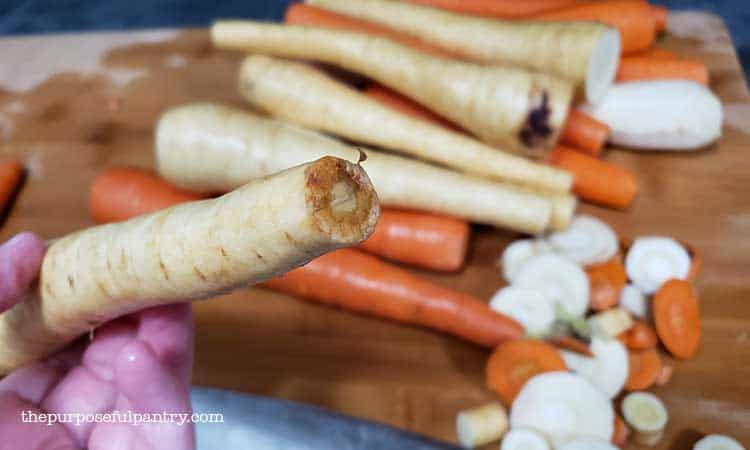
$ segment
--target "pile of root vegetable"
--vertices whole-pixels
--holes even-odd
[[[680,360],[695,355],[701,335],[698,299],[691,284],[701,269],[698,250],[670,237],[640,237],[628,242],[596,217],[574,214],[579,199],[610,208],[627,209],[638,195],[638,175],[604,160],[607,144],[644,150],[693,150],[711,145],[721,137],[722,105],[709,89],[706,64],[656,47],[656,37],[668,27],[668,12],[643,0],[312,0],[289,7],[283,24],[242,21],[217,21],[210,33],[217,49],[245,52],[236,87],[253,112],[212,103],[186,104],[164,112],[155,131],[155,172],[131,168],[109,168],[91,186],[91,215],[101,225],[54,241],[45,258],[38,297],[0,315],[0,374],[47,355],[108,320],[153,304],[205,297],[254,284],[325,305],[443,332],[493,351],[487,363],[487,383],[501,401],[458,414],[457,433],[462,446],[474,447],[500,440],[502,450],[594,450],[657,443],[669,421],[666,407],[646,389],[669,382],[674,370],[661,356],[664,350]],[[508,284],[488,301],[433,283],[402,266],[407,265],[440,272],[460,271],[466,260],[472,224],[490,225],[530,235],[507,246],[498,264]],[[8,200],[20,179],[21,165],[10,163],[0,168],[0,202]],[[698,450],[743,448],[728,437],[708,436],[694,446]]]

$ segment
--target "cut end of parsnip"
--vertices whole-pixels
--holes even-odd
[[[594,104],[598,103],[603,98],[613,82],[619,65],[621,49],[621,39],[619,31],[615,29],[606,29],[602,34],[596,46],[589,59],[585,87],[585,93],[587,102]]]
[[[666,408],[660,399],[651,393],[643,392],[633,392],[625,397],[621,406],[623,416],[628,425],[630,425],[634,432],[634,438],[637,443],[647,446],[653,446],[661,439],[663,432],[668,420],[668,414]]]
[[[494,402],[483,406],[469,410],[463,411],[457,415],[456,424],[458,439],[462,447],[469,449],[478,447],[499,440],[508,429],[508,416],[504,407],[500,403]]]
[[[705,436],[694,445],[693,450],[745,450],[745,448],[735,439],[730,436],[715,434]]]
[[[366,239],[374,230],[379,213],[377,196],[368,176],[360,166],[338,158],[324,157],[309,166],[306,171],[306,196],[309,206],[312,210],[312,219],[317,227],[331,235],[334,240],[345,242],[360,242]]]

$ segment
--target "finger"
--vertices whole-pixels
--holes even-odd
[[[0,450],[73,450],[77,448],[68,432],[59,424],[48,426],[47,422],[35,421],[43,411],[37,408],[12,393],[0,393]]]
[[[156,307],[140,312],[140,323],[138,333],[139,338],[148,344],[161,362],[175,373],[185,386],[189,386],[192,374],[194,339],[194,328],[191,305],[187,303]]]
[[[124,347],[137,338],[137,325],[132,318],[123,318],[106,324],[96,330],[93,341],[90,343],[83,356],[83,364],[93,373],[102,380],[113,381],[115,376],[115,363],[117,356]]]
[[[45,250],[45,244],[35,234],[28,232],[24,232],[15,236],[0,247],[0,312],[5,311],[23,299],[33,282],[37,279]]]

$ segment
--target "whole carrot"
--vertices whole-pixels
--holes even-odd
[[[4,163],[0,164],[0,213],[4,212],[17,189],[23,177],[23,167],[21,163],[17,161],[9,161]]]
[[[601,2],[595,1],[577,2],[571,6],[535,15],[533,19],[556,21],[598,21],[609,25],[618,28],[621,34],[623,53],[629,53],[643,51],[652,45],[656,36],[656,19],[651,6],[644,0],[610,0]]]
[[[559,146],[549,155],[548,160],[552,165],[570,172],[574,174],[574,184],[573,191],[582,198],[594,203],[621,209],[627,208],[633,201],[638,191],[638,183],[634,173],[610,163],[592,157],[567,147]]]
[[[522,338],[524,332],[522,326],[510,318],[491,310],[487,304],[473,297],[430,282],[411,273],[356,250],[343,249],[322,256],[304,266],[261,284],[267,288],[313,301],[355,312],[413,325],[418,325],[448,333],[468,341],[487,347],[494,347],[505,341]]]
[[[408,2],[439,8],[461,13],[500,18],[521,18],[543,12],[558,9],[573,4],[577,0],[525,0],[521,1],[517,0],[405,0]]]
[[[356,31],[378,36],[382,36],[432,55],[446,57],[455,58],[459,55],[429,44],[413,36],[393,30],[384,26],[364,20],[333,12],[314,6],[302,3],[293,3],[287,8],[284,19],[285,23],[292,25],[300,25]]]
[[[705,85],[709,83],[709,73],[706,64],[702,61],[694,59],[680,58],[669,58],[660,55],[655,57],[643,56],[631,56],[623,57],[618,69],[616,80],[620,82],[667,79],[683,79],[693,81]]]
[[[582,112],[572,108],[569,114],[561,136],[561,142],[592,156],[600,156],[609,135],[609,127],[605,124]]]

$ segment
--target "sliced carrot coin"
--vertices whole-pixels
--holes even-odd
[[[662,365],[660,357],[655,349],[650,349],[639,351],[629,351],[628,357],[629,363],[629,375],[624,388],[631,391],[644,390],[652,386],[656,381],[661,371]]]
[[[654,319],[657,333],[661,341],[671,354],[678,358],[685,359],[694,356],[697,351],[701,337],[701,321],[698,300],[691,285],[688,281],[674,279],[664,283],[654,296],[652,304]]]
[[[604,263],[588,267],[586,272],[589,279],[590,291],[590,305],[593,310],[598,311],[606,310],[614,307],[619,304],[620,294],[627,281],[627,276],[624,265],[619,258],[614,258]]]

